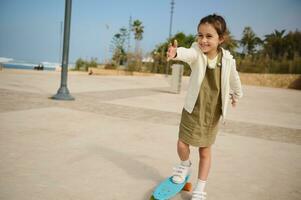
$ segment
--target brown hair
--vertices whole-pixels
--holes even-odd
[[[198,25],[197,30],[198,31],[201,24],[209,23],[210,24],[214,27],[217,32],[219,36],[219,37],[223,37],[225,39],[227,38],[228,32],[226,23],[223,17],[219,15],[215,14],[211,14],[213,15],[209,15],[201,19]]]

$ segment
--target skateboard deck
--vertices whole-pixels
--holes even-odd
[[[189,191],[191,191],[192,185],[191,187],[191,183],[188,182],[190,175],[186,176],[186,177],[184,182],[180,184],[177,184],[172,181],[172,177],[173,176],[169,177],[163,181],[156,187],[154,191],[151,199],[158,200],[167,200],[171,198],[184,189],[184,190]]]

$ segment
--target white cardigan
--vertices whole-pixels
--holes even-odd
[[[180,60],[188,63],[191,69],[191,73],[189,82],[188,89],[185,101],[184,108],[186,110],[190,113],[192,112],[196,102],[199,92],[201,84],[205,75],[207,64],[207,57],[201,50],[198,45],[195,41],[189,49],[182,47],[177,48],[177,56],[173,60]],[[231,96],[232,94],[236,101],[243,96],[241,85],[241,82],[238,73],[236,69],[236,63],[229,51],[222,48],[223,57],[222,58],[221,86],[222,108],[222,113],[223,123],[225,123],[225,120],[227,108]]]

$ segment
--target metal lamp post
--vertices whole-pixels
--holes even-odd
[[[58,90],[56,95],[55,95],[50,98],[57,100],[74,100],[74,97],[71,96],[67,87],[67,80],[68,64],[69,50],[70,32],[71,16],[72,0],[66,0],[65,3],[65,15],[64,32],[63,51],[62,65],[61,76],[61,84],[59,90]]]
[[[175,3],[174,0],[171,0],[171,4],[170,19],[169,34],[169,36],[168,41],[171,42],[173,41],[171,41],[172,31],[172,25],[173,17],[174,7]],[[170,62],[167,62],[166,69],[165,67],[166,76],[168,76],[168,71],[170,64]]]

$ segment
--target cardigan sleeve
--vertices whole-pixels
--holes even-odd
[[[242,88],[240,78],[238,73],[236,69],[236,63],[234,59],[233,58],[233,62],[231,67],[230,78],[230,87],[233,92],[233,94],[232,94],[234,98],[235,99],[237,100],[243,96]]]
[[[189,64],[193,63],[197,58],[198,55],[196,50],[193,43],[192,46],[190,48],[186,48],[182,47],[177,48],[177,53],[175,58],[172,59],[174,60],[179,60],[185,62]]]

